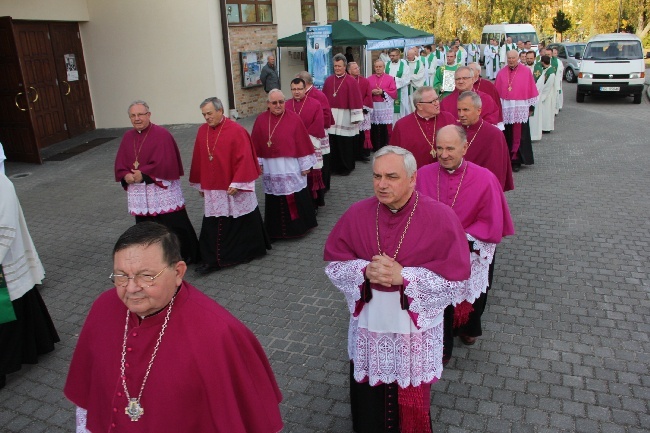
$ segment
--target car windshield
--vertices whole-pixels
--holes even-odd
[[[584,54],[584,59],[593,60],[628,60],[643,59],[642,49],[639,41],[629,40],[631,41],[595,41],[588,44]]]
[[[585,46],[584,44],[580,45],[570,45],[566,46],[566,48],[568,55],[573,57],[577,53],[578,53],[582,54],[583,50],[584,50]]]
[[[538,43],[538,38],[536,33],[534,32],[527,32],[525,33],[508,33],[507,36],[512,37],[512,41],[515,43],[520,41],[523,42],[530,41],[532,45],[537,45]]]

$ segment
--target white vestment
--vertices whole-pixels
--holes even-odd
[[[393,124],[402,117],[403,117],[411,113],[410,99],[409,97],[408,86],[410,82],[411,72],[406,60],[401,59],[395,63],[391,61],[388,64],[388,74],[394,77],[397,89],[400,94],[400,113],[394,113],[394,120]],[[399,66],[403,61],[403,71],[401,77],[397,77]]]
[[[555,75],[552,73],[545,83],[545,75],[543,72],[542,75],[537,79],[536,84],[539,94],[539,98],[535,108],[534,114],[529,118],[530,132],[532,141],[539,141],[542,137],[542,131],[553,130],[554,128],[554,113],[551,105],[554,99],[552,94],[554,90]],[[550,115],[551,129],[547,129],[549,119],[547,119]]]
[[[558,65],[555,78],[556,102],[554,109],[554,113],[557,115],[563,106],[563,94],[562,89],[564,70],[564,66],[561,60],[559,58],[557,59]]]

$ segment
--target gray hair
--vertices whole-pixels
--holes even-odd
[[[347,60],[344,55],[345,54],[339,53],[337,53],[337,54],[333,56],[333,63],[339,61],[343,61],[344,66],[348,67],[347,66]]]
[[[296,76],[296,78],[300,78],[304,80],[306,84],[313,84],[313,79],[311,75],[308,71],[300,71]]]
[[[373,64],[374,65],[378,63],[382,63],[385,67],[385,63],[382,59],[378,59],[374,61]]]
[[[413,104],[415,105],[421,102],[423,98],[423,93],[431,91],[435,92],[434,88],[430,86],[423,86],[418,88],[417,88],[413,94],[412,93]]]
[[[270,102],[271,100],[271,95],[275,93],[281,93],[284,99],[284,95],[283,92],[279,89],[275,88],[271,90],[270,90],[267,96],[267,102]]]
[[[462,71],[469,71],[470,75],[470,78],[474,78],[474,70],[471,68],[467,66],[462,66],[458,68],[457,68],[455,72],[455,74],[457,74]]]
[[[150,109],[148,105],[145,101],[141,100],[133,100],[135,101],[131,102],[129,106],[128,105],[127,113],[130,114],[130,110],[133,106],[138,105],[143,105],[149,113]]]
[[[408,176],[411,177],[417,170],[417,163],[412,153],[406,149],[396,146],[390,146],[385,146],[376,151],[373,158],[373,166],[377,159],[388,154],[394,154],[398,155],[403,156],[404,167]]]
[[[449,129],[453,129],[456,133],[461,142],[467,142],[467,135],[465,129],[458,125],[446,125],[440,129],[436,135],[436,141],[438,141],[441,133],[446,130]]]
[[[346,67],[346,71],[350,72],[349,71],[350,67],[353,65],[357,65],[357,63],[355,62],[350,62],[348,63],[347,63]]]
[[[459,102],[466,99],[471,99],[472,103],[474,107],[479,109],[482,108],[482,101],[480,97],[476,92],[470,91],[466,91],[462,93],[459,96],[457,101]]]
[[[468,68],[469,66],[471,70],[472,69],[480,74],[481,70],[481,68],[480,64],[475,62],[472,62],[468,64]]]
[[[223,111],[224,109],[221,100],[216,97],[211,97],[206,99],[200,104],[200,108],[202,108],[206,105],[210,103],[212,103],[216,111]]]

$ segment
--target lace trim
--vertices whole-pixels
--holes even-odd
[[[161,187],[155,183],[149,184],[142,183],[138,184],[130,184],[127,189],[128,203],[128,210],[133,215],[155,215],[173,212],[183,208],[185,204],[180,180],[169,181],[158,179],[154,179],[163,184],[166,188]]]
[[[307,186],[307,181],[306,176],[303,176],[299,173],[273,174],[268,174],[265,172],[263,176],[263,181],[264,191],[266,194],[279,195],[289,195],[302,190]]]
[[[357,259],[348,261],[335,261],[330,263],[325,269],[325,273],[337,289],[343,293],[347,301],[349,312],[352,314],[355,310],[355,305],[361,296],[360,286],[364,283],[365,279],[362,271],[370,262],[365,260]],[[357,321],[354,318],[352,320]]]
[[[320,139],[321,145],[321,151],[322,155],[325,155],[330,153],[330,144],[329,137],[326,132],[326,136],[324,138]]]
[[[465,281],[449,281],[425,268],[405,267],[401,273],[404,279],[408,281],[404,293],[412,299],[409,307],[409,311],[418,315],[416,325],[421,329],[426,329],[431,327],[438,322],[437,318],[443,312],[447,305],[450,305],[456,298],[465,285]]]
[[[359,124],[359,127],[360,131],[370,130],[371,127],[370,114],[364,114],[363,119]]]
[[[204,193],[204,212],[206,217],[215,217],[228,216],[236,218],[249,213],[253,211],[258,205],[257,197],[255,191],[239,191],[233,196],[228,195],[226,191],[220,190],[205,190]]]
[[[529,114],[529,107],[537,104],[538,96],[527,100],[507,100],[501,99],[503,111],[503,120],[505,124],[522,123],[528,122]]]
[[[312,168],[317,162],[317,158],[315,154],[311,154],[306,156],[298,158],[298,164],[300,168],[301,171],[308,170]]]
[[[398,383],[399,387],[415,386],[432,382],[440,378],[442,372],[443,338],[443,322],[420,333],[402,334],[380,333],[371,332],[364,328],[357,328],[355,320],[351,319],[348,336],[350,357],[354,362],[354,377],[359,383],[366,380],[373,386],[382,383]]]
[[[80,407],[76,407],[76,433],[91,433],[90,431],[86,429],[87,421],[87,410]]]
[[[373,110],[371,114],[371,122],[374,124],[392,124],[393,120],[394,103],[392,98],[386,96],[387,101],[381,102],[373,102]]]
[[[454,300],[455,305],[465,300],[468,302],[473,303],[481,294],[486,292],[489,282],[489,267],[492,262],[496,246],[496,244],[479,241],[469,234],[465,234],[468,240],[474,242],[474,250],[479,252],[473,252],[470,254],[471,266],[471,274],[469,279],[465,281],[465,286]]]

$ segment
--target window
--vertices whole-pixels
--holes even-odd
[[[272,0],[228,0],[226,7],[226,11],[229,24],[267,23],[272,23]]]
[[[327,18],[328,22],[333,22],[338,20],[338,0],[327,0],[326,2],[327,14]]]
[[[301,6],[302,24],[310,24],[315,21],[315,13],[314,0],[301,0]]]
[[[349,20],[352,21],[359,21],[358,4],[358,0],[350,0],[348,1],[349,7]]]

